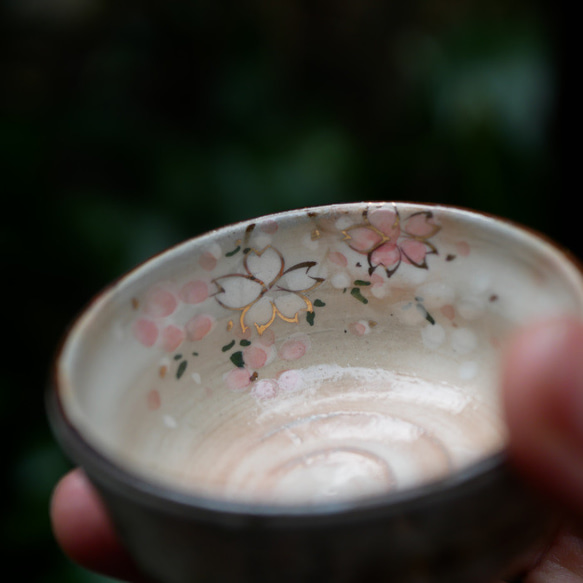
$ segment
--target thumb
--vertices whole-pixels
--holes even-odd
[[[573,319],[563,318],[542,322],[519,333],[510,344],[503,370],[503,403],[508,423],[510,454],[518,468],[523,470],[532,482],[577,515],[583,517],[583,323]]]

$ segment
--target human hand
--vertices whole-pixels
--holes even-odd
[[[512,342],[509,348],[503,374],[503,400],[509,428],[511,457],[516,465],[530,481],[563,507],[570,518],[543,555],[539,557],[522,579],[523,583],[583,583],[583,324],[572,320],[560,319],[541,323],[520,333]],[[55,535],[64,552],[74,561],[91,570],[124,580],[135,582],[143,581],[136,567],[117,539],[112,525],[98,496],[81,470],[75,470],[62,479],[55,490],[52,501],[51,514]]]

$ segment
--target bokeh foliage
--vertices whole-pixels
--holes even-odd
[[[372,0],[302,1],[297,0],[130,2],[98,0],[13,0],[5,4],[0,19],[1,62],[0,129],[3,204],[1,238],[10,354],[1,372],[0,418],[5,437],[2,543],[24,581],[90,582],[103,580],[65,561],[50,534],[47,506],[51,489],[68,464],[50,437],[42,400],[52,356],[68,323],[92,295],[117,276],[163,248],[225,223],[290,208],[355,200],[410,200],[456,204],[501,215],[546,232],[566,245],[573,245],[554,210],[557,193],[558,70],[555,19],[549,5],[501,0],[382,2]]]

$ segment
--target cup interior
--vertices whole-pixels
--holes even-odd
[[[125,471],[153,483],[214,499],[277,505],[310,505],[383,495],[439,480],[505,449],[506,436],[498,395],[499,363],[507,335],[522,324],[549,316],[583,313],[582,279],[577,266],[547,240],[504,221],[460,209],[404,203],[361,203],[292,211],[226,227],[188,241],[146,262],[101,294],[79,318],[66,339],[57,364],[57,390],[63,412],[81,438]]]

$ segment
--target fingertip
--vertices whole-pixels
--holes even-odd
[[[62,550],[71,560],[88,569],[106,575],[127,580],[137,580],[139,576],[136,567],[118,539],[113,525],[99,496],[82,470],[75,469],[62,478],[55,488],[50,502],[50,515],[55,537]]]
[[[571,509],[583,514],[583,323],[573,318],[560,318],[541,322],[520,332],[509,344],[503,371],[503,401],[508,427],[510,453],[517,466],[531,478],[534,484],[546,491]]]

